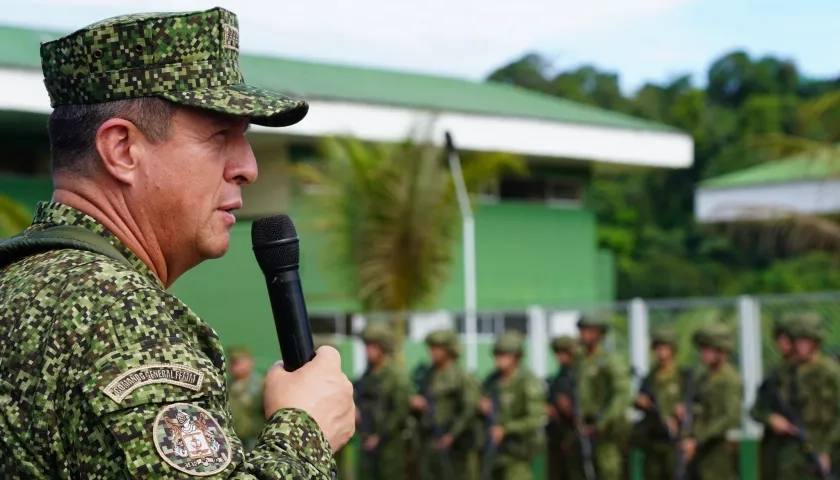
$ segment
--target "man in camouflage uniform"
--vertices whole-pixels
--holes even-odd
[[[295,124],[306,115],[308,104],[245,84],[239,69],[238,24],[235,14],[216,8],[199,12],[139,14],[110,18],[41,45],[42,68],[53,111],[49,121],[54,191],[52,201],[37,205],[32,226],[21,235],[0,244],[0,443],[0,472],[4,478],[144,478],[169,479],[205,476],[216,478],[331,478],[335,469],[332,452],[346,443],[354,431],[352,385],[341,371],[339,352],[323,347],[312,361],[294,373],[275,367],[267,374],[264,400],[267,423],[254,450],[247,455],[233,429],[229,411],[225,356],[219,336],[199,316],[168,291],[177,278],[205,260],[221,257],[228,249],[235,217],[229,212],[241,207],[241,186],[257,179],[257,164],[245,135],[247,123],[277,127]]]
[[[558,371],[549,381],[547,400],[547,412],[549,420],[546,430],[548,445],[548,479],[553,480],[571,480],[570,454],[575,441],[575,434],[574,425],[571,418],[561,411],[569,411],[561,406],[564,398],[568,398],[574,387],[571,383],[574,379],[571,374],[575,359],[579,352],[579,345],[576,339],[570,336],[562,336],[554,339],[551,343],[551,347],[557,359]]]
[[[251,451],[256,445],[265,422],[263,397],[264,393],[263,378],[254,371],[254,360],[249,348],[242,346],[234,346],[229,349],[228,355],[232,380],[230,387],[230,408],[235,432],[242,442],[246,452]]]
[[[824,336],[820,316],[813,314],[800,316],[797,322],[790,326],[790,331],[794,344],[795,355],[798,365],[790,378],[787,392],[783,392],[783,399],[798,417],[817,457],[819,465],[809,463],[796,442],[787,442],[780,448],[779,456],[785,460],[778,464],[778,478],[786,480],[790,479],[801,480],[823,478],[818,472],[819,467],[825,472],[834,471],[831,462],[831,450],[840,437],[840,366],[832,359],[820,353],[819,349]]]
[[[683,398],[688,379],[687,372],[680,369],[676,362],[677,336],[675,331],[668,327],[662,327],[652,332],[651,342],[656,361],[652,370],[643,381],[634,405],[643,412],[644,416],[637,426],[636,438],[634,442],[639,449],[644,452],[644,480],[671,480],[675,476],[677,441],[679,437],[679,427],[676,415],[677,406],[683,403]]]
[[[794,437],[789,434],[794,430],[792,425],[779,411],[773,395],[789,391],[790,376],[796,364],[791,334],[791,329],[799,320],[800,314],[787,314],[774,324],[772,334],[779,354],[781,358],[778,364],[771,367],[757,392],[755,403],[750,411],[751,418],[764,425],[764,431],[759,447],[759,473],[762,480],[779,480],[778,466],[788,460],[779,454],[785,443],[795,443]]]
[[[359,423],[361,463],[360,478],[366,480],[398,480],[405,477],[405,448],[402,432],[408,412],[409,399],[412,392],[408,376],[391,356],[396,346],[396,341],[389,325],[373,323],[367,326],[360,335],[365,345],[368,366],[361,378],[356,382],[357,412]]]
[[[495,421],[490,427],[488,440],[496,446],[494,458],[482,458],[483,469],[488,469],[493,480],[529,480],[533,477],[531,461],[544,450],[545,443],[544,426],[546,421],[545,408],[545,389],[542,381],[521,364],[524,345],[524,335],[514,331],[508,331],[499,336],[493,348],[496,371],[487,377],[483,383],[484,398],[480,401],[480,411],[490,419],[495,407]]]
[[[351,453],[353,450],[346,445],[334,454],[337,470],[337,479],[344,480],[354,480],[354,474],[353,469],[354,465]],[[313,334],[313,343],[316,350],[325,345],[340,351],[340,343],[335,336],[320,334]]]
[[[729,451],[727,437],[728,431],[739,427],[740,423],[743,392],[743,384],[739,372],[730,364],[728,355],[733,351],[735,334],[729,326],[721,323],[713,323],[697,329],[692,339],[695,346],[699,349],[701,362],[706,369],[698,376],[695,386],[695,399],[692,407],[694,416],[690,431],[680,446],[689,464],[690,478],[698,480],[731,480],[737,478],[736,462]],[[678,417],[682,418],[685,413],[684,409],[678,408]]]
[[[456,332],[449,330],[439,330],[430,333],[425,339],[432,365],[424,373],[415,387],[418,393],[411,397],[411,409],[421,415],[419,421],[422,479],[427,480],[472,480],[477,478],[476,439],[484,434],[476,420],[480,395],[477,383],[457,361],[461,353],[461,347]],[[435,411],[434,415],[429,414],[432,404]],[[435,435],[437,428],[442,436]]]
[[[623,459],[626,453],[630,427],[626,414],[632,403],[629,367],[626,362],[617,356],[606,352],[602,344],[609,327],[608,320],[600,315],[582,315],[578,322],[581,343],[584,351],[575,364],[575,389],[579,399],[580,416],[574,420],[582,423],[581,431],[591,439],[594,449],[594,466],[599,478],[617,479],[624,476],[624,466]],[[583,459],[579,444],[573,451],[576,465],[583,465]],[[574,478],[584,478],[584,469],[576,469]],[[571,402],[565,402],[566,414],[571,414]]]

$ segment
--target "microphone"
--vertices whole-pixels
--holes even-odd
[[[265,277],[284,367],[288,371],[295,371],[314,358],[315,354],[314,344],[302,290],[299,273],[299,239],[291,219],[286,215],[277,215],[256,220],[252,225],[251,235],[252,245],[257,262]]]

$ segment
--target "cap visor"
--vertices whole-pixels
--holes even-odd
[[[244,84],[231,85],[180,92],[166,92],[159,96],[177,104],[199,108],[236,116],[248,117],[253,124],[269,127],[284,127],[293,125],[301,121],[308,112],[308,105],[305,101],[297,100],[266,90]]]

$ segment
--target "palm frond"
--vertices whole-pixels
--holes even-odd
[[[31,222],[31,217],[24,207],[9,197],[0,194],[0,238],[8,237],[21,232],[27,228]]]
[[[816,250],[835,252],[840,252],[840,226],[835,219],[778,208],[761,206],[740,207],[733,221],[725,227],[733,237],[742,241],[758,241],[757,247],[764,249],[783,249],[793,253],[798,253]]]
[[[778,133],[777,134],[757,135],[753,136],[748,139],[748,145],[757,148],[767,151],[770,156],[770,160],[786,159],[795,155],[799,155],[816,158],[835,158],[840,164],[840,151],[836,146],[823,142],[795,136]]]

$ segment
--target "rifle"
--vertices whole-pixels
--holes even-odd
[[[774,378],[773,380],[767,382],[765,386],[771,390],[770,398],[772,398],[776,410],[792,424],[796,427],[797,433],[794,437],[800,447],[803,454],[822,480],[834,480],[834,477],[830,469],[824,469],[817,453],[814,449],[809,436],[802,422],[800,415],[790,403],[784,401],[781,395],[778,379]],[[792,401],[796,401],[798,397],[798,383],[796,379],[796,365],[791,366],[791,373],[790,396]],[[765,394],[768,392],[759,392]]]
[[[427,412],[430,418],[433,439],[438,440],[443,437],[445,433],[441,425],[436,421],[436,409],[434,399],[429,390],[429,385],[433,366],[431,366],[423,372],[422,378],[418,375],[420,394],[425,398],[428,408]],[[454,479],[454,469],[449,456],[448,452],[440,452],[441,464],[445,478]]]
[[[360,438],[364,439],[366,435],[372,433],[372,428],[370,420],[370,410],[363,407],[365,405],[364,396],[364,391],[362,387],[364,380],[364,376],[353,383],[354,393],[354,401],[359,407],[361,420],[359,427]],[[369,452],[364,451],[362,444],[362,456],[363,460],[368,454],[375,458],[379,453],[379,449],[384,439],[384,435],[380,437],[379,442],[375,448]]]
[[[577,386],[577,367],[570,373],[571,377],[572,393],[571,398],[572,416],[575,422],[575,429],[580,447],[583,461],[584,474],[586,480],[597,480],[597,477],[594,465],[593,456],[593,446],[591,438],[582,431],[585,424],[584,420],[581,416],[579,394]]]
[[[482,462],[481,480],[491,480],[492,476],[492,464],[499,446],[495,444],[491,434],[493,427],[497,424],[497,419],[499,402],[498,387],[496,384],[501,374],[499,371],[494,371],[488,378],[485,383],[491,390],[491,398],[492,406],[490,415],[487,418],[485,449]]]
[[[678,427],[677,434],[673,440],[676,444],[676,459],[675,480],[683,480],[686,478],[688,464],[681,448],[678,443],[681,437],[689,431],[693,422],[694,381],[694,375],[693,370],[688,369],[684,375],[684,388],[683,393],[684,415]]]

